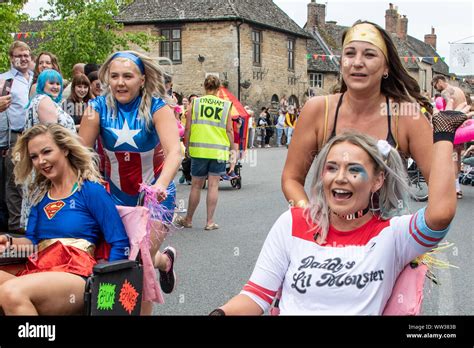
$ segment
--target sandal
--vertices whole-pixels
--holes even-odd
[[[217,223],[211,223],[213,224],[205,225],[207,226],[203,229],[210,231],[208,230],[214,230],[219,229],[219,225],[215,224]]]
[[[458,191],[457,194],[457,199],[462,199],[463,198],[463,194],[462,191]]]
[[[175,225],[181,227],[188,228],[192,228],[192,223],[188,223],[184,217],[177,215],[174,221],[174,223]]]

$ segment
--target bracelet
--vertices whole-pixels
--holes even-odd
[[[296,203],[296,207],[305,208],[307,207],[309,203],[307,203],[309,202],[305,200],[301,200]]]
[[[301,200],[296,203],[295,202],[294,200],[289,200],[289,206],[292,207],[306,208],[308,205],[309,204],[307,200]]]
[[[8,248],[10,248],[13,244],[13,237],[9,234],[5,234],[6,238],[7,236],[7,240]]]
[[[226,316],[225,312],[222,309],[218,308],[214,310],[208,315],[211,316]]]

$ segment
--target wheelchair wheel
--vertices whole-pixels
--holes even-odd
[[[231,182],[232,187],[240,190],[241,188],[241,178],[237,178],[239,179],[232,179]]]

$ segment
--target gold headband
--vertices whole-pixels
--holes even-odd
[[[356,41],[361,41],[370,43],[377,47],[381,50],[385,57],[388,63],[388,56],[387,47],[385,42],[381,34],[376,27],[368,23],[362,23],[356,25],[349,29],[346,35],[344,40],[343,47],[344,47],[351,42]]]

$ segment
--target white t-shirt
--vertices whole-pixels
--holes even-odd
[[[281,315],[381,315],[390,296],[399,274],[410,261],[432,249],[443,239],[449,229],[442,231],[433,231],[426,226],[424,208],[413,215],[407,215],[386,220],[379,220],[375,217],[362,227],[350,232],[340,232],[331,227],[328,236],[326,244],[320,245],[314,241],[314,235],[303,214],[303,209],[293,207],[279,218],[268,235],[249,281],[241,292],[254,300],[264,311],[268,310],[278,290],[283,285],[279,308]]]
[[[254,127],[254,119],[253,117],[249,117],[248,120],[248,128],[253,129]]]

